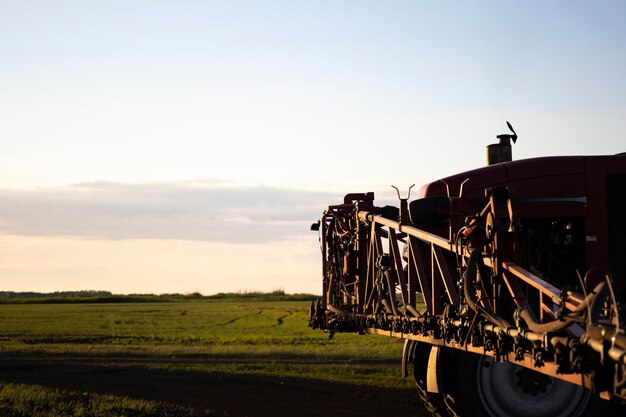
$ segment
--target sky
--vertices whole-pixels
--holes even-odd
[[[344,193],[372,191],[385,201],[393,198],[392,184],[404,189],[485,165],[485,147],[511,122],[520,138],[513,150],[514,159],[553,155],[611,154],[626,151],[626,3],[619,1],[439,1],[140,1],[0,1],[0,290],[43,291],[92,289],[126,293],[253,291],[321,292],[321,260],[317,235],[307,229],[329,204],[340,202]]]

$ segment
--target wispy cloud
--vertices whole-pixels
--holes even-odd
[[[264,186],[232,186],[224,183],[211,181],[135,184],[103,182],[83,183],[62,187],[20,190],[0,189],[0,231],[16,235],[39,236],[69,236],[108,239],[175,239],[238,243],[258,243],[281,240],[287,237],[306,233],[307,226],[320,215],[325,206],[341,199],[337,194]]]

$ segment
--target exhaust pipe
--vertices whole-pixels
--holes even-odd
[[[512,161],[512,148],[511,141],[516,144],[517,136],[511,124],[507,120],[507,125],[513,134],[502,134],[497,136],[499,143],[488,145],[486,149],[487,151],[487,165],[491,165],[499,163]]]

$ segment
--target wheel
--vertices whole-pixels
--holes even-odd
[[[431,393],[427,391],[427,373],[428,363],[432,347],[432,345],[424,343],[416,343],[415,352],[413,358],[413,368],[414,378],[418,392],[419,397],[425,409],[434,417],[447,417],[446,406],[444,402],[444,396],[440,393]]]
[[[458,415],[462,417],[577,417],[609,416],[608,401],[602,401],[590,391],[578,385],[572,384],[511,363],[497,363],[490,357],[447,349],[441,360],[443,379],[443,389],[450,415]]]

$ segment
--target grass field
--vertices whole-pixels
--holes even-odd
[[[202,301],[98,304],[6,304],[0,306],[0,354],[5,364],[16,358],[59,359],[106,368],[133,367],[162,371],[183,371],[237,375],[261,375],[312,379],[392,389],[410,388],[410,381],[401,380],[399,362],[403,345],[390,338],[339,333],[330,341],[327,334],[307,328],[308,302],[296,301]],[[75,404],[73,410],[40,411],[40,416],[65,415],[187,415],[184,408],[169,409],[165,404],[120,398],[114,402],[99,394],[69,392],[5,382],[0,387],[0,404],[14,403],[11,409],[0,409],[2,415],[36,415],[18,413],[19,407],[32,409],[38,398],[43,402],[62,405]],[[108,409],[103,405],[114,403],[131,412]],[[210,409],[204,415],[212,415]]]

